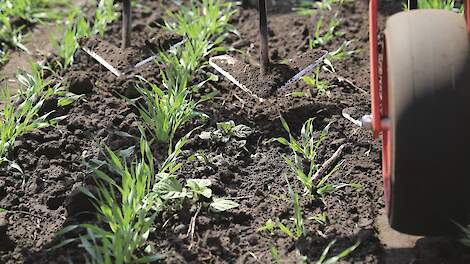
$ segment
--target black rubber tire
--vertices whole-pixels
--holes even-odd
[[[392,228],[404,233],[419,235],[445,235],[459,231],[454,222],[465,223],[469,214],[470,192],[470,96],[469,38],[464,18],[456,13],[440,10],[415,10],[396,14],[389,18],[386,25],[386,46],[392,145],[391,168],[391,186],[389,212],[389,218]]]

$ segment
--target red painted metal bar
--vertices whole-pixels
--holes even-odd
[[[469,34],[470,32],[470,0],[466,0],[465,5],[465,15],[467,22],[467,26]]]
[[[380,109],[381,102],[380,97],[379,74],[379,65],[378,42],[378,24],[377,20],[378,12],[378,0],[369,0],[369,25],[370,59],[370,77],[371,81],[370,85],[371,90],[372,110],[372,127],[374,132],[374,136],[378,138],[381,128],[381,107]]]

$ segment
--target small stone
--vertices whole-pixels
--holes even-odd
[[[179,225],[174,228],[174,232],[177,233],[177,234],[186,232],[187,230],[186,226],[183,224],[181,224]]]

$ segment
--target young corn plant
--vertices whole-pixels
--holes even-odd
[[[297,179],[301,182],[305,189],[305,193],[313,198],[316,194],[323,196],[327,193],[347,186],[355,188],[360,188],[360,184],[350,183],[346,183],[334,184],[328,183],[329,178],[338,171],[342,163],[341,162],[327,172],[323,175],[316,174],[320,168],[320,164],[317,163],[318,151],[327,136],[330,124],[328,125],[322,130],[316,139],[313,123],[314,119],[312,118],[306,121],[303,125],[301,131],[300,140],[298,140],[293,136],[285,119],[281,117],[281,122],[284,128],[289,135],[289,139],[281,137],[273,139],[281,144],[289,147],[293,154],[294,158],[284,157],[286,163],[295,175]]]
[[[307,75],[303,77],[302,78],[305,83],[312,88],[317,90],[318,91],[318,95],[322,96],[327,94],[328,89],[332,87],[332,85],[326,80],[320,79],[320,75],[321,71],[320,72],[321,67],[317,66],[313,75],[311,76]]]

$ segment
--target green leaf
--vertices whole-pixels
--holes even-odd
[[[234,121],[229,121],[225,122],[217,123],[217,127],[218,129],[223,131],[224,134],[230,134],[232,130],[235,126],[235,125]]]
[[[7,210],[3,208],[0,208],[0,213],[7,212]]]
[[[287,228],[284,224],[280,223],[278,225],[281,232],[292,238],[294,238],[294,236],[292,232],[291,232],[289,228]]]
[[[271,233],[274,231],[275,225],[273,221],[271,220],[273,219],[268,219],[270,220],[267,220],[265,224],[261,227],[257,229],[257,232],[262,232],[267,231]]]
[[[233,209],[239,206],[239,204],[233,201],[227,199],[221,198],[213,198],[213,200],[210,206],[213,210],[217,212],[221,212]]]
[[[212,190],[209,188],[207,187],[211,186],[211,181],[207,179],[191,179],[187,180],[187,185],[193,192],[201,195],[207,198],[211,198],[212,194]]]
[[[344,250],[339,254],[338,255],[331,258],[321,263],[324,264],[332,264],[336,263],[341,259],[348,256],[351,253],[360,245],[360,242],[358,241],[352,246]]]
[[[273,139],[281,144],[286,145],[284,146],[289,146],[289,142],[287,141],[288,140],[282,137],[277,138]]]
[[[171,199],[177,199],[187,197],[187,193],[183,191],[183,188],[180,182],[173,176],[169,176],[164,178],[157,183],[154,188],[154,191],[162,197],[162,199],[168,200]]]

